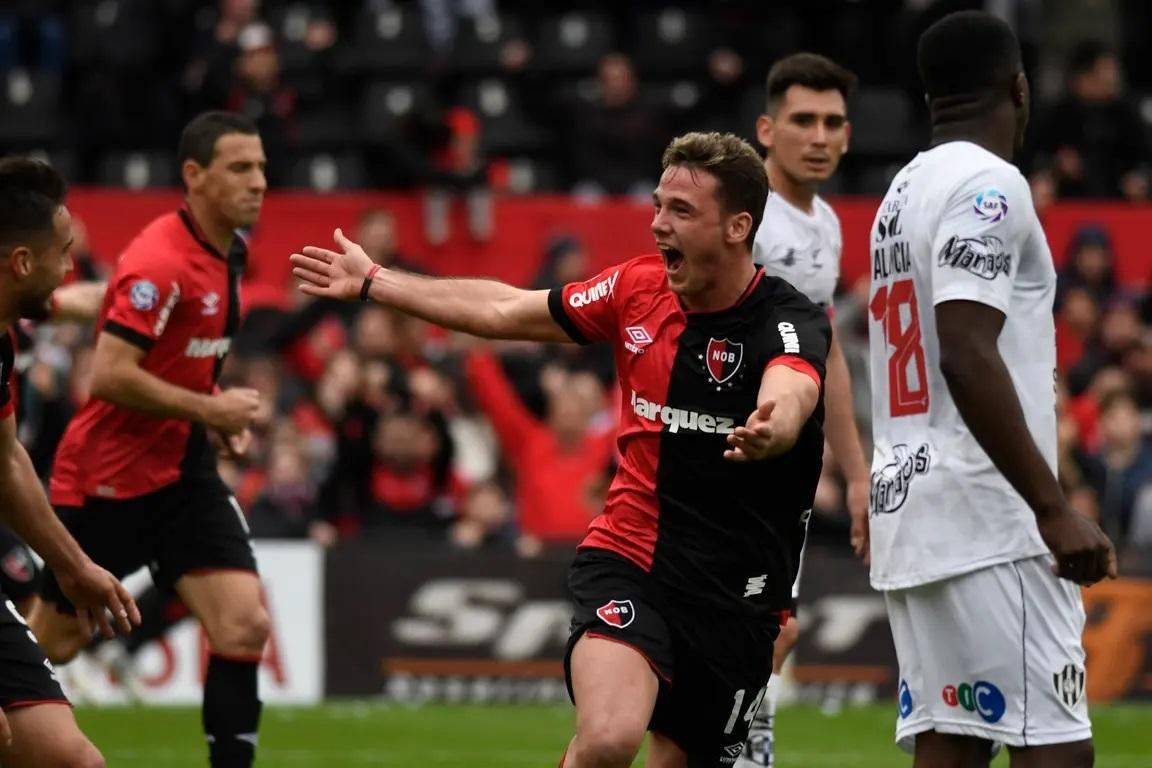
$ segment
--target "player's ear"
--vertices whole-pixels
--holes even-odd
[[[14,246],[9,255],[9,262],[14,275],[24,278],[31,274],[33,267],[33,259],[34,255],[30,247],[24,245]]]
[[[202,186],[205,169],[192,159],[186,159],[181,166],[181,174],[184,185],[187,190],[192,191],[198,189]]]
[[[1011,88],[1011,96],[1015,107],[1020,108],[1027,105],[1029,98],[1029,92],[1026,75],[1022,72],[1017,74],[1013,81]]]
[[[773,135],[775,119],[772,115],[766,113],[761,115],[757,118],[756,125],[756,131],[757,139],[761,146],[766,150],[771,150],[773,143]]]
[[[726,225],[725,238],[726,242],[735,243],[744,242],[750,235],[753,223],[753,217],[749,212],[744,211],[730,216],[729,217]]]
[[[843,153],[847,153],[850,147],[850,143],[852,128],[851,122],[846,120],[844,124],[844,142]]]

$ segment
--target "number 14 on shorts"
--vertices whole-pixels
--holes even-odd
[[[734,693],[733,707],[731,713],[724,730],[724,734],[730,734],[736,725],[739,714],[745,699],[746,689],[740,689]],[[750,725],[764,697],[767,687],[766,685],[760,688],[749,704],[742,719]]]

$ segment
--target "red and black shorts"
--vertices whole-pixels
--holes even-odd
[[[146,565],[157,587],[167,591],[185,574],[218,570],[240,570],[256,572],[257,568],[244,515],[231,492],[218,477],[185,479],[145,495],[127,499],[107,499],[88,497],[82,507],[57,507],[57,514],[84,551],[98,564],[120,579]],[[74,608],[61,590],[51,568],[45,568],[40,593],[45,602],[53,602],[61,612],[73,612]]]
[[[771,672],[773,644],[780,630],[776,618],[761,619],[684,605],[664,596],[646,572],[627,559],[606,550],[586,549],[578,552],[568,577],[576,609],[564,664],[570,697],[572,693],[570,660],[575,643],[585,634],[629,645],[644,656],[659,678],[659,693],[648,728],[673,740],[688,754],[688,768],[728,768],[735,763]]]
[[[0,592],[0,709],[6,710],[46,703],[69,703],[57,680],[56,674],[22,617],[15,608],[9,597]]]

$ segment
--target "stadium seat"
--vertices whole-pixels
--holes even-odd
[[[663,77],[697,73],[705,67],[707,55],[716,43],[713,27],[707,18],[679,7],[671,6],[662,9],[641,14],[638,23],[638,36],[635,53],[636,65],[640,72]]]
[[[156,17],[155,9],[148,0],[88,0],[73,4],[68,33],[73,61],[81,66],[104,63],[119,66],[148,68],[158,56],[158,42],[163,37],[154,26]]]
[[[589,11],[572,10],[546,18],[542,23],[536,46],[536,63],[542,70],[560,73],[577,73],[594,71],[600,58],[614,49],[616,39],[613,28],[605,15]]]
[[[539,159],[524,157],[518,157],[509,159],[507,166],[507,191],[514,194],[528,194],[546,192],[556,192],[562,190],[564,186],[561,174],[554,164]]]
[[[366,186],[363,157],[356,153],[346,152],[342,153],[317,153],[298,158],[293,165],[289,178],[289,185],[293,188],[310,190],[323,193],[337,190],[362,188]]]
[[[290,2],[269,10],[268,21],[276,34],[282,69],[287,74],[312,72],[316,69],[320,55],[305,44],[305,36],[311,24],[320,20],[331,20],[331,16],[324,4],[313,2]]]
[[[124,187],[134,190],[153,188],[173,187],[178,185],[176,161],[173,154],[160,151],[148,152],[116,152],[106,155],[100,162],[97,182],[104,185]]]
[[[342,104],[331,104],[300,111],[293,124],[292,132],[295,145],[304,150],[332,150],[342,147],[346,147],[357,138],[348,136],[356,123],[351,109]]]
[[[72,183],[76,181],[78,168],[75,152],[69,149],[48,149],[37,147],[21,153],[22,155],[47,162],[61,174],[67,182]]]
[[[501,71],[500,54],[505,45],[512,41],[525,39],[525,26],[517,16],[502,14],[463,19],[458,26],[452,57],[455,66],[463,75],[478,76],[497,74]]]
[[[911,107],[906,92],[898,88],[861,88],[850,103],[849,112],[853,127],[851,140],[853,152],[859,155],[870,155],[882,158],[900,157],[914,152],[918,147]]]
[[[373,82],[366,87],[361,101],[360,118],[360,129],[364,140],[370,143],[381,144],[393,142],[416,115],[426,108],[430,96],[426,85],[420,82],[388,82]]]
[[[461,95],[461,102],[473,111],[482,121],[481,139],[487,154],[497,156],[508,156],[519,153],[530,153],[538,151],[547,144],[547,138],[541,130],[531,122],[520,107],[517,92],[504,81],[496,78],[489,78],[464,85]]]
[[[350,41],[341,44],[335,61],[339,70],[351,73],[386,74],[390,76],[420,73],[428,66],[431,54],[421,17],[417,8],[369,1],[358,16]]]
[[[15,145],[53,143],[62,136],[63,126],[60,113],[61,83],[58,73],[14,68],[0,72],[0,143]]]

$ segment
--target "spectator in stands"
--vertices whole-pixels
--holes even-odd
[[[585,279],[589,276],[588,254],[585,245],[577,236],[569,234],[561,234],[553,237],[547,243],[542,264],[532,285],[534,290],[546,290],[573,282]]]
[[[1111,238],[1107,230],[1099,224],[1090,224],[1078,228],[1069,246],[1065,262],[1058,275],[1057,290],[1057,306],[1068,289],[1075,287],[1085,288],[1100,307],[1107,304],[1117,289],[1114,267],[1116,258]]]
[[[1100,501],[1100,525],[1117,544],[1117,549],[1123,549],[1126,542],[1138,494],[1146,487],[1152,485],[1152,442],[1142,435],[1140,414],[1131,392],[1121,391],[1108,396],[1100,405],[1100,431],[1102,440],[1099,452],[1087,461],[1086,474]]]
[[[289,166],[290,154],[295,143],[294,126],[298,109],[299,95],[295,88],[283,82],[281,75],[280,57],[272,29],[267,24],[256,22],[242,27],[235,41],[239,52],[234,62],[234,70],[224,103],[225,109],[245,115],[254,121],[259,129],[268,161],[266,172],[271,183],[283,183],[283,170]]]
[[[453,545],[462,549],[507,549],[515,547],[519,539],[513,519],[510,503],[502,488],[495,482],[478,483],[471,488],[449,533],[449,540]]]
[[[515,500],[521,534],[545,542],[571,542],[580,539],[591,520],[600,510],[598,495],[614,454],[614,431],[610,428],[598,432],[591,429],[590,420],[603,403],[604,392],[596,377],[561,374],[546,390],[548,412],[547,421],[534,417],[519,398],[506,377],[498,359],[489,350],[477,349],[466,360],[466,376],[474,399],[493,424],[502,450],[515,477]]]
[[[1083,392],[1094,376],[1102,369],[1109,366],[1122,366],[1126,356],[1137,346],[1144,332],[1135,300],[1127,296],[1116,296],[1105,309],[1100,324],[1098,337],[1088,344],[1081,359],[1068,373],[1069,388],[1075,395]]]
[[[488,162],[483,153],[480,137],[481,125],[477,115],[462,105],[452,105],[441,112],[434,113],[435,117],[425,128],[431,144],[426,175],[423,212],[425,236],[429,244],[436,246],[444,245],[451,236],[452,200],[462,195],[465,202],[468,233],[475,241],[484,242],[491,238],[493,224],[492,195],[488,177]]]
[[[656,184],[652,176],[652,159],[657,157],[669,133],[666,116],[642,104],[639,97],[639,83],[631,60],[623,53],[614,53],[601,58],[598,69],[599,96],[590,104],[580,103],[577,113],[570,115],[573,136],[570,143],[576,194],[631,194],[647,198]]]
[[[268,467],[266,483],[248,513],[251,535],[256,538],[276,538],[297,539],[309,537],[315,516],[316,487],[309,477],[307,462],[303,448],[297,440],[286,441],[280,440],[273,444],[268,454]]]
[[[1120,62],[1114,51],[1099,42],[1085,42],[1076,48],[1069,63],[1067,97],[1041,112],[1036,133],[1034,171],[1050,170],[1054,175],[1060,197],[1126,198],[1130,200],[1146,200],[1149,194],[1148,165],[1150,159],[1143,126],[1136,110],[1122,95]]]

